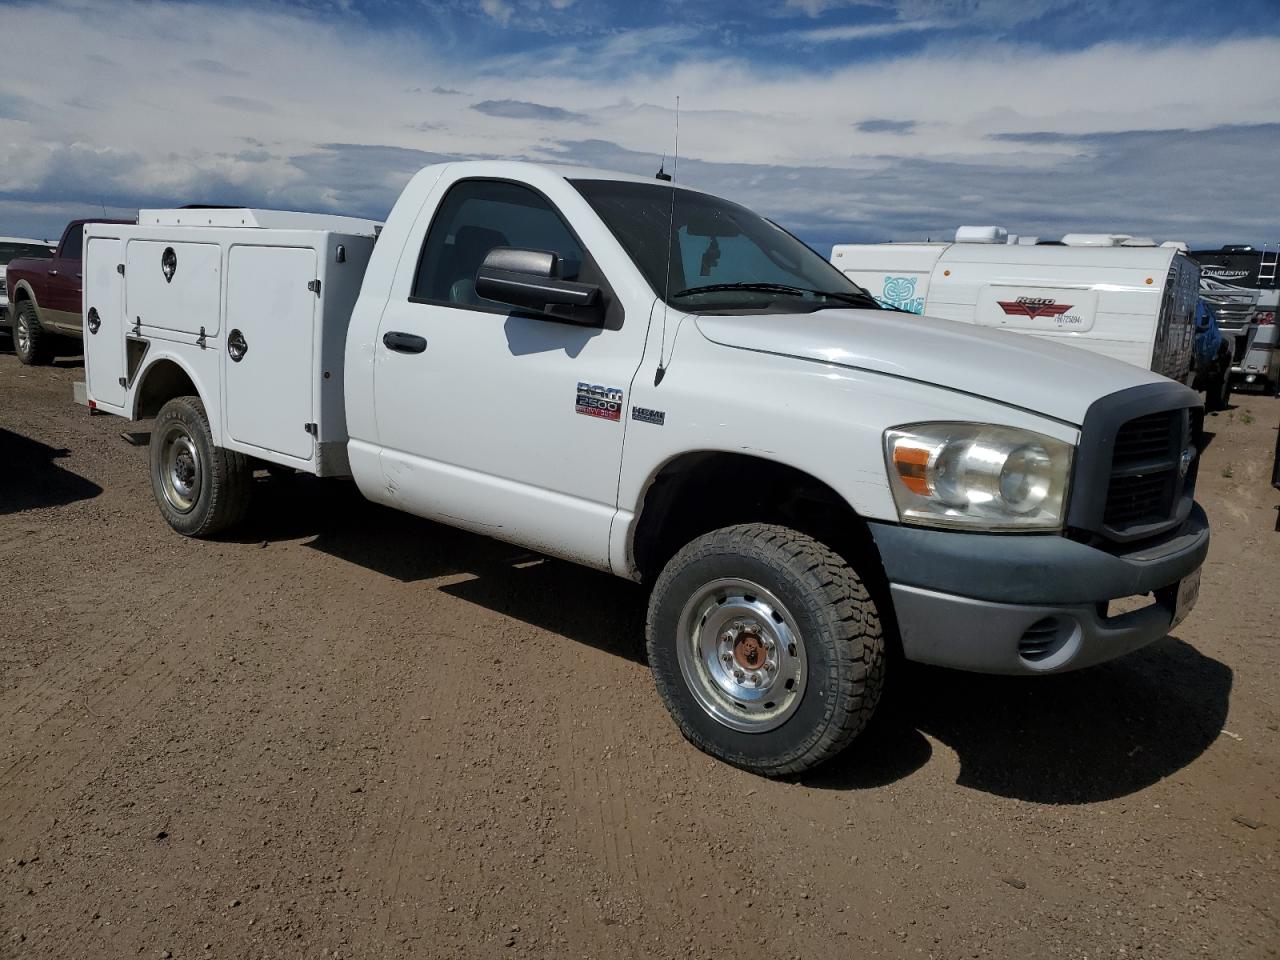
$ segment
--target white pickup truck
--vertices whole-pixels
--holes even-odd
[[[1193,496],[1202,410],[1193,392],[1154,373],[1052,343],[888,310],[783,229],[738,205],[668,183],[606,172],[505,162],[431,165],[412,178],[380,232],[372,222],[257,210],[143,211],[138,225],[88,225],[84,292],[89,403],[127,418],[151,418],[151,483],[163,517],[181,534],[207,537],[244,518],[255,466],[278,464],[323,476],[349,474],[370,500],[649,584],[648,654],[659,692],[685,736],[708,753],[767,776],[798,773],[836,754],[867,725],[896,651],[907,659],[983,672],[1040,675],[1106,661],[1164,636],[1194,604],[1210,532]],[[1120,613],[1109,601],[1149,594],[1149,606]]]

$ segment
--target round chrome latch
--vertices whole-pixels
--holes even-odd
[[[175,250],[171,247],[166,247],[162,254],[161,263],[163,273],[167,283],[172,281],[173,277],[176,272],[177,264],[177,259]]]
[[[99,330],[101,323],[100,317],[96,308],[91,307],[86,318],[86,324],[91,334],[96,334]]]
[[[241,361],[246,354],[248,349],[247,342],[239,329],[233,329],[228,336],[227,345],[227,349],[231,359],[235,362]]]

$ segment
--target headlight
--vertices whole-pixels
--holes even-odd
[[[908,425],[885,432],[886,463],[899,516],[904,523],[992,530],[1057,530],[1062,526],[1073,447],[1059,440],[1021,429],[982,424],[941,422]]]

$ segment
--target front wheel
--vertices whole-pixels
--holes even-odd
[[[248,459],[244,455],[215,445],[205,410],[198,397],[185,396],[172,399],[162,407],[152,426],[150,450],[150,469],[154,496],[164,518],[175,531],[191,537],[207,537],[226,529],[241,520],[247,511],[252,478]]]
[[[803,772],[837,755],[865,728],[878,702],[884,679],[885,655],[879,615],[859,576],[836,554],[820,542],[783,526],[748,524],[721,529],[698,538],[676,554],[660,575],[650,601],[647,628],[649,660],[659,693],[685,736],[703,751],[742,768],[770,777]]]

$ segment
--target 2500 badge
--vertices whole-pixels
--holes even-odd
[[[578,382],[575,411],[579,414],[615,421],[620,421],[624,394],[621,388],[601,386]]]

